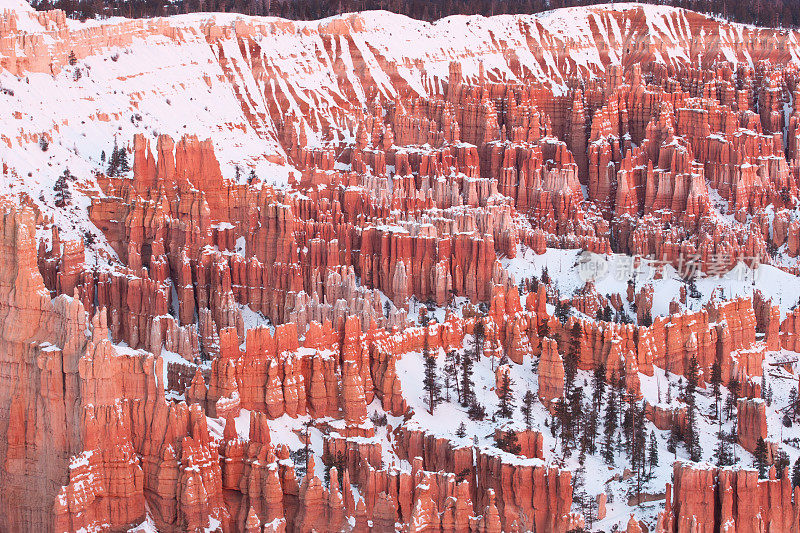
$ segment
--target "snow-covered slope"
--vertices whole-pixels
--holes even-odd
[[[352,14],[311,22],[203,13],[153,20],[112,19],[82,23],[66,19],[61,12],[36,13],[22,0],[3,0],[0,28],[0,108],[0,159],[9,178],[2,181],[2,193],[25,194],[42,207],[52,203],[52,186],[56,177],[68,167],[89,194],[98,194],[91,173],[102,169],[101,154],[110,154],[115,141],[125,146],[136,132],[153,139],[160,133],[177,138],[187,133],[213,140],[225,177],[233,178],[235,165],[254,168],[262,179],[281,184],[288,178],[285,123],[297,120],[311,144],[351,134],[360,112],[371,98],[391,99],[405,93],[427,94],[444,90],[451,60],[459,60],[465,80],[539,80],[559,93],[567,76],[603,76],[607,65],[649,60],[677,65],[706,64],[723,59],[748,63],[769,56],[778,61],[797,61],[798,34],[723,23],[701,15],[673,8],[624,4],[558,10],[531,16],[453,16],[430,24],[383,11]],[[83,209],[62,222],[89,228]],[[783,49],[762,46],[772,39],[784,43]],[[46,152],[39,147],[40,136],[52,142]],[[69,65],[72,52],[77,63]]]

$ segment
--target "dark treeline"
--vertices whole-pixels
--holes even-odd
[[[71,17],[77,19],[112,16],[123,16],[131,18],[153,17],[196,12],[232,12],[250,15],[276,16],[296,20],[312,20],[349,12],[384,9],[422,20],[431,21],[454,14],[477,14],[484,15],[536,13],[556,8],[589,5],[608,2],[592,0],[176,0],[172,1],[156,0],[32,0],[33,6],[40,10],[62,9]],[[651,0],[644,3],[665,4],[721,16],[732,21],[775,27],[800,27],[800,0]]]

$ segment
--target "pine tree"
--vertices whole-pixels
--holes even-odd
[[[476,360],[480,360],[484,353],[485,335],[485,325],[481,316],[476,322],[473,333],[474,337],[475,347],[475,354]]]
[[[790,464],[790,460],[788,454],[782,450],[778,450],[775,454],[773,465],[775,467],[776,475],[777,479],[782,479],[785,471]]]
[[[580,341],[581,333],[581,325],[576,321],[570,332],[570,338],[569,347],[564,358],[565,382],[565,390],[568,391],[572,388],[577,371],[579,360]]]
[[[510,428],[501,431],[501,439],[497,441],[497,447],[506,452],[519,455],[521,451],[521,447],[518,441],[518,436],[516,431]]]
[[[119,152],[117,142],[115,138],[111,154],[108,159],[108,163],[106,173],[109,177],[113,177],[117,176],[119,168]]]
[[[513,415],[514,405],[514,400],[512,387],[513,385],[513,381],[510,377],[509,373],[504,373],[500,385],[497,392],[499,397],[499,402],[497,412],[497,416],[504,418],[509,418]]]
[[[554,315],[564,325],[567,321],[569,316],[569,312],[570,306],[566,301],[562,302],[559,297],[556,300]]]
[[[730,454],[727,435],[720,426],[717,435],[717,447],[714,454],[715,463],[719,467],[727,466],[732,464],[732,459]]]
[[[124,148],[119,148],[118,152],[119,170],[120,173],[125,173],[131,170],[129,165],[127,150]]]
[[[604,433],[605,438],[602,449],[602,454],[607,463],[614,465],[614,456],[615,448],[614,443],[618,420],[616,391],[616,387],[611,387],[606,408],[604,423],[605,424]]]
[[[651,431],[650,435],[648,457],[648,478],[652,478],[654,468],[658,466],[658,448],[657,439],[654,431]]]
[[[527,429],[531,429],[532,425],[532,406],[535,400],[535,395],[529,390],[527,390],[523,398],[522,403],[520,410],[523,416]]]
[[[740,390],[740,384],[737,378],[732,378],[728,384],[729,393],[726,399],[725,406],[726,416],[726,420],[732,420],[736,414],[737,400]]]
[[[474,420],[481,421],[486,417],[486,412],[484,407],[477,402],[473,401],[470,405],[467,413],[470,420]]]
[[[754,462],[753,466],[758,470],[760,478],[765,478],[768,466],[767,455],[767,448],[763,437],[759,437],[754,453]]]
[[[543,320],[539,325],[538,330],[538,334],[540,338],[550,337],[549,336],[550,332],[549,321],[547,320]]]
[[[392,306],[391,302],[387,299],[383,306],[385,318],[389,318],[392,307]]]
[[[466,436],[466,427],[464,422],[462,421],[458,427],[456,431],[456,436],[462,438]]]
[[[249,173],[247,181],[248,181],[248,184],[252,184],[257,178],[257,176],[255,170],[256,169],[251,169]]]
[[[474,395],[472,378],[473,370],[473,359],[475,351],[475,344],[473,343],[472,351],[468,350],[462,355],[460,368],[461,374],[461,405],[466,407],[472,404]]]
[[[681,433],[680,428],[676,421],[673,421],[671,426],[667,444],[667,449],[670,453],[677,454],[677,444],[681,438]]]
[[[702,451],[699,439],[699,434],[697,428],[697,409],[695,403],[689,403],[687,406],[687,418],[686,429],[684,435],[684,443],[691,460],[696,462],[701,460],[702,456]]]
[[[432,415],[436,407],[441,400],[441,386],[438,379],[437,372],[437,366],[435,354],[432,353],[429,346],[429,340],[428,315],[424,314],[422,320],[422,325],[424,329],[424,343],[423,347],[424,371],[423,389],[426,393],[425,401],[428,406],[429,413]]]
[[[55,206],[61,208],[65,207],[71,203],[71,191],[70,191],[67,179],[68,175],[68,169],[63,174],[58,177],[54,185],[55,197]]]
[[[787,410],[787,415],[788,413],[793,420],[797,412],[798,397],[797,390],[794,386],[790,390],[789,394]]]
[[[545,265],[542,270],[540,278],[542,283],[546,284],[544,285],[549,285],[551,280],[549,274],[548,269]]]
[[[644,474],[647,461],[648,444],[645,423],[645,405],[643,401],[641,407],[638,406],[634,401],[632,410],[634,418],[633,423],[633,441],[632,462],[637,473],[637,494],[641,488],[642,475]]]
[[[721,415],[720,411],[721,389],[721,384],[722,380],[721,367],[719,360],[715,360],[712,366],[711,371],[710,381],[715,402],[714,405],[715,406],[714,415],[718,419]]]
[[[455,387],[457,390],[458,378],[458,363],[456,359],[457,353],[454,349],[447,352],[445,359],[443,379],[444,381],[443,385],[445,392],[445,397],[446,401],[450,402],[450,391]]]
[[[71,50],[68,56],[68,63],[71,67],[72,66],[76,65],[77,61],[76,54],[75,56],[74,50]]]
[[[800,486],[800,458],[799,456],[794,465],[792,472],[792,486],[795,487]]]
[[[686,394],[686,401],[690,403],[694,403],[694,396],[699,380],[699,364],[696,356],[692,356],[689,363],[689,366],[686,372],[686,376],[687,382],[685,394]]]

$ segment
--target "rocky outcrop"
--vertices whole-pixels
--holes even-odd
[[[667,485],[667,497],[664,512],[659,515],[656,531],[660,533],[673,532],[686,532],[734,527],[738,530],[754,531],[771,530],[793,532],[798,530],[797,492],[794,496],[789,475],[785,471],[781,479],[776,479],[774,468],[770,470],[769,479],[760,480],[756,471],[746,470],[718,469],[678,463],[674,465],[673,486]]]
[[[545,405],[550,406],[553,400],[562,398],[564,390],[564,366],[562,358],[558,352],[556,343],[553,339],[547,338],[542,339],[542,351],[539,363],[539,387],[538,392],[540,401]]]

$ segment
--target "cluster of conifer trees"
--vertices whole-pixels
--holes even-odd
[[[301,20],[312,20],[349,12],[369,10],[386,10],[404,14],[417,19],[430,21],[456,14],[477,14],[484,15],[536,13],[556,8],[608,3],[604,0],[313,0],[175,0],[171,1],[155,0],[33,0],[33,5],[38,9],[63,9],[71,18],[84,19],[99,16],[121,16],[139,18],[208,11],[231,12],[262,16],[273,16]],[[800,23],[800,0],[643,0],[647,3],[670,5],[718,15],[733,21],[776,27],[797,27]]]

